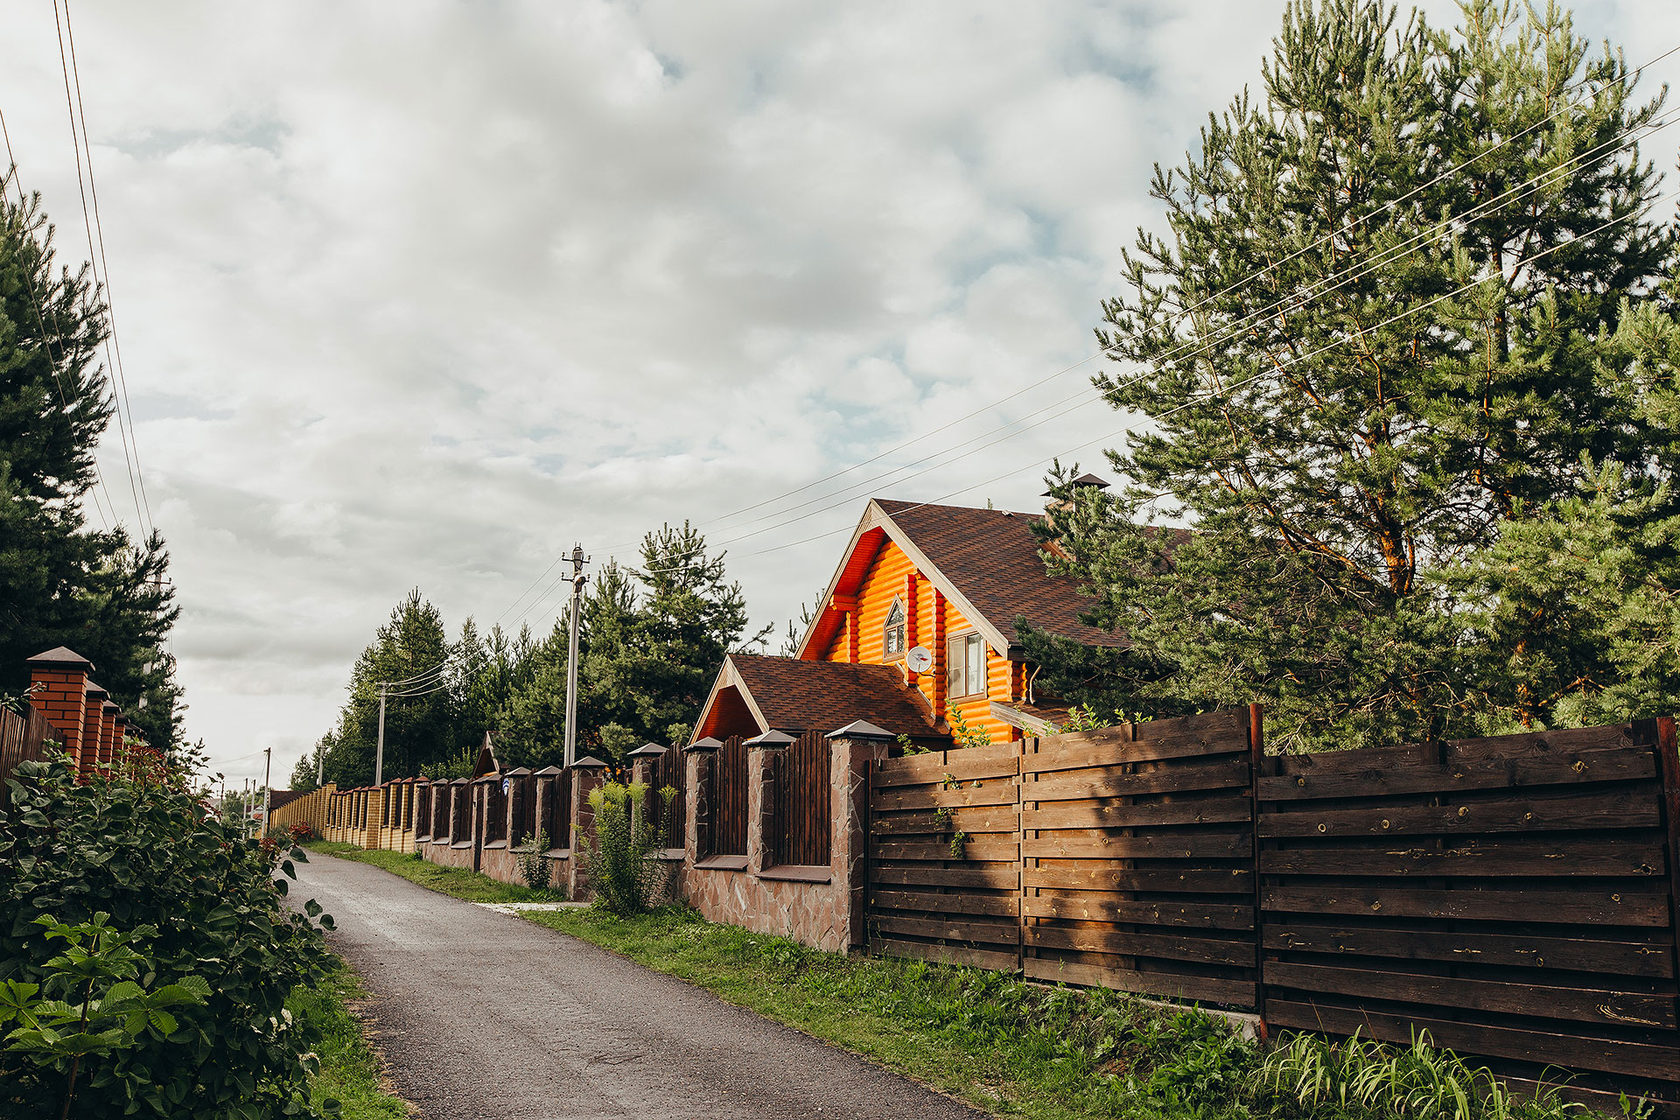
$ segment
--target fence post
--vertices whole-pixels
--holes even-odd
[[[688,813],[685,846],[685,865],[690,866],[708,856],[713,845],[713,834],[715,823],[715,808],[712,804],[711,775],[717,763],[717,753],[722,747],[722,742],[708,735],[684,748],[687,759]]]
[[[575,761],[572,767],[571,806],[572,856],[569,863],[568,899],[579,901],[586,897],[589,887],[587,872],[578,853],[594,820],[594,812],[589,799],[590,793],[605,782],[607,764],[598,758],[587,756]]]
[[[1663,810],[1668,840],[1670,880],[1670,931],[1673,942],[1676,975],[1680,975],[1680,755],[1676,735],[1676,720],[1672,717],[1661,717],[1655,720],[1655,738],[1663,796]],[[1680,1011],[1680,998],[1676,1008]]]
[[[652,743],[648,743],[630,752],[627,756],[631,764],[631,781],[647,786],[644,805],[636,807],[633,827],[639,826],[644,816],[658,801],[658,791],[654,786],[654,770],[659,759],[665,752],[666,748]]]
[[[831,786],[831,872],[848,891],[849,903],[844,942],[850,948],[868,947],[867,913],[869,880],[870,798],[874,767],[887,756],[896,737],[876,725],[860,720],[829,733]]]
[[[1252,811],[1249,826],[1252,865],[1253,903],[1252,938],[1255,952],[1255,992],[1256,1032],[1259,1039],[1264,1042],[1269,1035],[1265,1015],[1265,962],[1263,910],[1264,892],[1261,877],[1260,803],[1258,789],[1264,763],[1263,706],[1252,702],[1249,706],[1250,791]]]
[[[73,651],[61,646],[26,659],[31,674],[32,706],[43,714],[55,731],[63,749],[70,757],[72,768],[79,771],[83,755],[83,723],[86,708],[85,693],[93,664]]]

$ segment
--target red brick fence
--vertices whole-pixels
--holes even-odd
[[[31,685],[28,702],[22,712],[0,711],[0,781],[9,776],[20,762],[42,759],[50,742],[60,746],[83,781],[97,773],[124,769],[133,763],[157,760],[162,754],[149,747],[142,732],[130,723],[126,714],[90,676],[96,670],[91,662],[65,647],[58,647],[30,658]]]

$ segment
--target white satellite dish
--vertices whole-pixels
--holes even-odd
[[[906,654],[907,666],[912,673],[925,673],[933,667],[933,656],[927,648],[919,645],[910,649]]]

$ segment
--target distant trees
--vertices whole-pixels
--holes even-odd
[[[1676,330],[1671,313],[1675,231],[1649,210],[1659,181],[1637,144],[1661,103],[1633,99],[1634,77],[1615,53],[1593,54],[1560,11],[1470,0],[1451,34],[1362,0],[1291,6],[1264,70],[1262,100],[1242,96],[1204,128],[1199,153],[1154,181],[1171,229],[1166,239],[1142,233],[1126,260],[1126,293],[1105,303],[1101,343],[1126,366],[1098,380],[1111,403],[1143,421],[1110,463],[1127,482],[1108,494],[1052,479],[1069,508],[1057,516],[1050,564],[1094,590],[1097,622],[1127,636],[1126,650],[1092,652],[1029,630],[1022,637],[1053,687],[1105,710],[1165,714],[1265,700],[1270,737],[1293,747],[1351,746],[1654,712],[1680,701],[1673,661],[1680,533],[1674,490]],[[1161,522],[1189,525],[1192,535],[1158,532]]]
[[[66,644],[96,664],[98,681],[154,744],[173,744],[179,736],[179,696],[172,659],[162,648],[179,612],[166,579],[169,556],[158,533],[137,542],[120,526],[96,531],[87,524],[82,503],[96,483],[95,449],[114,409],[107,376],[96,356],[108,333],[106,308],[86,266],[74,273],[56,264],[52,230],[35,197],[15,200],[16,185],[9,174],[0,177],[0,692],[20,692],[27,684],[27,656]]]
[[[496,625],[484,636],[469,618],[451,643],[438,611],[415,589],[397,606],[353,667],[348,698],[336,726],[321,742],[325,778],[344,787],[371,782],[377,729],[378,681],[407,679],[438,665],[442,670],[398,691],[425,694],[387,701],[384,776],[460,776],[470,766],[487,731],[503,763],[536,767],[563,762],[569,619],[563,615],[539,641],[523,628],[511,637]],[[647,533],[640,550],[641,568],[629,569],[609,559],[594,573],[583,599],[579,643],[578,751],[616,761],[648,740],[671,745],[686,737],[725,653],[741,645],[748,618],[740,584],[726,580],[723,556],[709,554],[703,536],[687,524]],[[318,756],[310,753],[293,769],[292,789],[314,788]]]

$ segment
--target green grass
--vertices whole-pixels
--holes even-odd
[[[435,891],[469,902],[502,902],[551,901],[560,897],[557,893],[506,884],[468,869],[440,866],[408,854],[377,850],[366,850],[344,843],[313,839],[303,844],[307,849],[340,858],[371,864]]]
[[[330,1099],[340,1102],[343,1120],[404,1120],[411,1114],[404,1101],[381,1090],[378,1060],[362,1033],[361,1023],[348,1011],[348,1001],[366,997],[357,976],[344,966],[314,988],[298,987],[287,1001],[287,1009],[313,1033],[320,1065],[311,1085],[311,1104],[321,1109]]]

